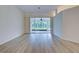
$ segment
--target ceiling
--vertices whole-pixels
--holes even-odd
[[[18,5],[17,7],[25,13],[36,14],[46,14],[50,11],[54,10],[59,6],[55,5]]]

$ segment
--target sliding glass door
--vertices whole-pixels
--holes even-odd
[[[46,32],[50,31],[50,18],[30,18],[30,31],[33,32],[39,31],[39,32],[43,31]]]

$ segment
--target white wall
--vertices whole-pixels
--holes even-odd
[[[79,7],[77,7],[79,6],[75,7],[64,10],[56,15],[56,16],[53,17],[53,24],[54,22],[53,26],[53,30],[55,35],[65,40],[71,41],[74,42],[79,43]]]
[[[54,35],[59,36],[57,37],[62,37],[62,21],[63,15],[64,14],[61,13],[57,14],[57,15],[53,17],[53,31]]]
[[[64,11],[63,14],[63,39],[68,40],[79,43],[79,7],[75,7]]]
[[[41,12],[37,13],[32,13],[29,12],[25,13],[26,18],[27,16],[30,17],[49,17],[49,14],[47,13],[39,13]]]
[[[23,14],[23,13],[14,6],[0,6],[0,44],[2,44],[12,39],[21,35],[22,34],[23,34],[24,29],[23,25],[24,27]]]
[[[53,17],[50,17],[50,31],[53,36]]]

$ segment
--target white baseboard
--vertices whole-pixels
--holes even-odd
[[[79,43],[79,41],[74,40],[76,39],[72,40],[71,40],[67,38],[63,38],[63,40],[65,40],[70,41],[75,43]]]
[[[0,43],[0,45],[1,45],[10,41],[11,40],[15,39],[17,37],[21,36],[23,34],[18,34],[20,35],[17,35],[13,37],[10,39],[8,39]]]
[[[73,40],[68,39],[70,38],[65,38],[62,36],[60,36],[56,34],[54,34],[54,35],[63,40],[70,41],[70,42],[79,43],[79,41]]]

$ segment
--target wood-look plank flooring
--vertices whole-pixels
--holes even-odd
[[[79,44],[77,43],[75,43],[68,41],[60,39],[59,38],[55,36],[50,34],[50,33],[46,34],[26,34],[22,36],[12,40],[2,45],[0,45],[0,53],[78,53],[79,51]]]

